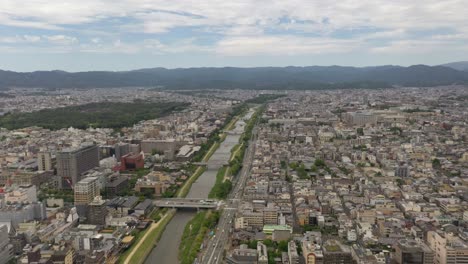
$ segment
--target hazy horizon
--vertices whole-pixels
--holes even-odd
[[[22,73],[42,71],[62,71],[70,73],[74,73],[94,71],[122,72],[127,71],[133,71],[149,69],[161,68],[170,70],[179,69],[185,69],[208,68],[239,68],[244,69],[268,67],[277,68],[298,67],[331,67],[335,66],[340,67],[347,67],[364,68],[369,67],[392,66],[396,66],[407,67],[419,65],[434,66],[442,66],[447,63],[436,64],[432,65],[419,63],[404,65],[392,64],[370,65],[340,65],[336,64],[320,65],[278,65],[246,66],[234,66],[230,65],[218,66],[197,66],[175,67],[171,67],[159,66],[134,68],[124,69],[97,69],[69,70],[56,68],[44,69],[22,70],[16,70],[0,68],[0,71],[9,71]],[[460,61],[446,62],[449,63],[468,62],[468,61]]]

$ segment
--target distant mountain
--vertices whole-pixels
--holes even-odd
[[[383,88],[391,86],[431,86],[455,84],[468,84],[468,73],[443,66],[435,66],[417,65],[406,67],[386,65],[388,66],[366,67],[361,68],[355,67],[329,66],[239,68],[232,67],[216,68],[186,68],[176,69],[154,68],[119,72],[97,71],[70,73],[62,71],[40,71],[23,73],[8,71],[0,71],[0,87],[4,89],[13,87],[73,88],[129,87],[135,86],[150,87],[162,87],[168,89],[226,89],[230,88],[253,89],[310,89],[333,88]]]
[[[449,63],[441,65],[442,66],[453,68],[453,69],[461,71],[468,71],[468,61],[459,61],[461,62],[457,62]]]

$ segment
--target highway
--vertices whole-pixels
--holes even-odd
[[[217,228],[213,237],[209,240],[201,259],[198,263],[206,264],[217,263],[221,263],[224,256],[225,247],[226,247],[229,241],[230,231],[234,224],[235,214],[239,206],[240,201],[242,197],[244,187],[248,178],[255,152],[256,128],[254,127],[251,139],[245,153],[243,161],[243,166],[237,178],[234,183],[234,187],[226,201],[226,205],[220,217]]]

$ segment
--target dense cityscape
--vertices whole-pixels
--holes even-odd
[[[248,263],[271,264],[352,263],[358,264],[417,263],[457,264],[468,262],[468,88],[461,85],[432,87],[409,87],[382,89],[286,90],[196,90],[174,91],[151,88],[110,88],[65,90],[29,89],[12,88],[2,93],[0,123],[11,127],[0,128],[0,263]],[[112,122],[90,119],[88,113],[99,116],[101,110],[112,117]],[[63,115],[89,125],[76,127],[57,117]]]

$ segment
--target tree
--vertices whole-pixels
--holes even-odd
[[[316,165],[312,165],[311,167],[311,171],[313,172],[317,172],[318,170],[317,166]]]
[[[265,239],[263,242],[263,244],[267,245],[265,246],[272,248],[270,247],[274,247],[274,242],[270,239]]]
[[[281,164],[281,168],[286,169],[287,168],[287,164],[286,161],[283,160],[279,163]]]
[[[396,179],[397,184],[400,188],[403,184],[404,185],[405,182],[401,179]]]
[[[318,167],[324,167],[326,165],[324,161],[325,160],[320,159],[316,159],[314,163],[315,166]]]
[[[284,240],[282,242],[281,240],[278,244],[278,249],[282,252],[288,252],[288,242],[290,241]]]
[[[297,172],[300,179],[309,179],[309,175],[307,173],[305,169],[305,166],[302,162],[301,165],[296,168],[296,172]]]
[[[363,136],[364,134],[363,128],[357,128],[357,131],[356,131],[358,135]]]
[[[247,243],[248,247],[248,248],[253,249],[257,249],[257,244],[259,243],[255,240],[252,240]]]

